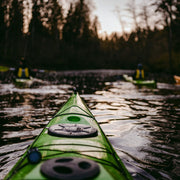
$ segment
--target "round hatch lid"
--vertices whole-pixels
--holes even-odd
[[[95,177],[99,174],[100,170],[99,166],[96,162],[89,159],[73,157],[62,157],[60,158],[56,158],[45,161],[41,166],[41,172],[47,177],[51,179],[60,180],[58,179],[65,180],[78,180],[91,179]]]
[[[78,137],[76,138],[85,137],[92,137],[97,136],[98,132],[97,133],[97,129],[93,128],[92,126],[81,124],[58,124],[50,126],[48,130],[48,134],[55,136],[64,137]]]

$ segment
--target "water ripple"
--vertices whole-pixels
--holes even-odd
[[[76,86],[81,95],[89,107],[125,165],[135,180],[153,180],[155,179],[172,180],[180,178],[180,121],[180,87],[172,84],[158,83],[157,88],[153,89],[145,87],[138,87],[128,82],[124,82],[120,77],[122,71],[108,71],[104,70],[100,72],[94,70],[92,71],[83,71],[53,72],[42,74],[38,76],[47,83],[34,86],[28,89],[20,89],[14,86],[13,83],[8,84],[5,82],[0,83],[0,114],[1,120],[0,129],[1,142],[0,151],[0,178],[1,180],[17,161],[24,152],[27,147],[40,132],[68,98],[72,92],[72,88]]]

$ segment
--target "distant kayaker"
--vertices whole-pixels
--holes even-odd
[[[22,57],[19,62],[19,64],[18,68],[17,68],[15,73],[16,77],[17,78],[26,79],[30,79],[30,70],[26,63],[25,59],[23,58],[25,57]]]
[[[137,68],[134,75],[134,79],[139,80],[143,80],[144,78],[144,72],[142,64],[138,64]]]

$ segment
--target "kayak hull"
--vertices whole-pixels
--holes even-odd
[[[180,76],[174,75],[174,79],[176,83],[176,84],[180,85]]]
[[[133,80],[133,84],[138,85],[147,85],[147,86],[149,85],[152,86],[150,85],[155,86],[156,84],[157,83],[153,80]]]
[[[127,81],[139,86],[151,86],[156,87],[156,82],[153,80],[133,80],[133,78],[132,77],[127,75],[123,75],[123,78]]]
[[[15,86],[25,88],[29,88],[33,83],[33,78],[32,77],[29,79],[16,78],[14,82]]]
[[[9,70],[10,69],[6,66],[0,66],[0,72],[5,72]]]
[[[99,180],[110,179],[108,180],[115,179],[123,180],[126,179],[132,179],[122,162],[116,153],[101,129],[94,117],[86,106],[82,101],[78,94],[73,94],[67,102],[49,123],[28,149],[27,151],[17,163],[13,169],[8,174],[5,179],[69,179],[73,180],[80,179],[95,179]],[[39,152],[41,157],[39,161],[35,163],[30,162],[28,158],[28,152],[37,149],[39,150],[35,153]],[[75,166],[70,163],[68,159],[73,159],[73,162],[79,162],[82,158],[82,162],[77,163],[82,165],[81,170],[74,170]],[[59,167],[58,172],[54,172],[54,164]],[[64,167],[66,171],[67,169],[66,174],[59,173]],[[61,166],[64,161],[68,162],[65,167]],[[90,168],[86,165],[90,163]],[[83,137],[79,136],[83,133]],[[76,174],[71,175],[72,172]],[[50,128],[52,131],[50,134]],[[90,175],[92,177],[87,177]],[[94,169],[91,167],[95,167]]]

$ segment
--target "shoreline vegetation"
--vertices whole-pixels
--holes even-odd
[[[180,70],[180,38],[179,34],[180,24],[180,4],[175,0],[168,1],[168,0],[151,1],[150,5],[142,5],[140,14],[136,13],[138,8],[133,4],[136,0],[129,0],[128,10],[131,15],[133,14],[132,19],[134,26],[131,33],[124,32],[121,36],[117,33],[113,33],[109,36],[102,38],[98,33],[100,26],[97,17],[92,16],[93,9],[91,4],[85,0],[81,0],[73,1],[65,14],[65,8],[61,2],[56,0],[43,1],[14,0],[10,1],[0,0],[0,61],[1,65],[5,65],[11,67],[16,67],[20,58],[23,56],[32,68],[59,70],[102,69],[135,69],[140,61],[144,66],[145,71],[154,72],[161,72],[173,74],[179,74]],[[161,17],[155,22],[153,27],[149,23],[152,15],[149,9],[154,9],[154,13]]]

